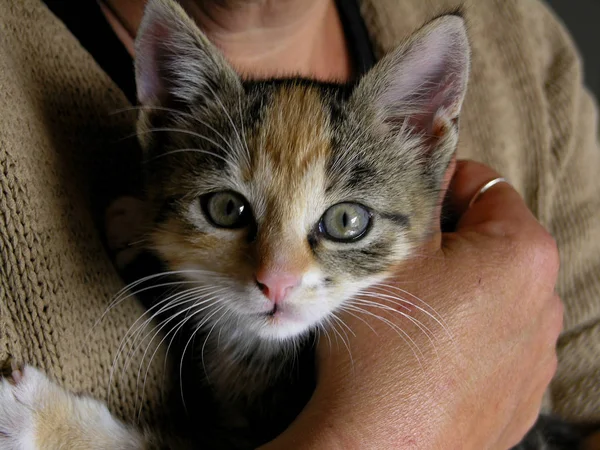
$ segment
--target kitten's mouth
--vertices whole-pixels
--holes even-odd
[[[309,324],[306,319],[294,304],[281,304],[268,305],[269,310],[265,304],[265,309],[256,318],[258,327],[257,330],[261,337],[270,341],[280,341],[294,338],[305,333],[309,328]]]
[[[261,313],[261,316],[268,320],[269,322],[274,323],[281,321],[287,322],[294,321],[298,319],[292,311],[280,304],[274,304],[272,308],[265,312]]]
[[[272,310],[266,313],[266,316],[269,317],[274,317],[275,315],[280,309],[277,303],[276,302],[273,306]]]
[[[280,317],[283,313],[283,309],[280,304],[275,303],[270,310],[267,310],[267,311],[260,314],[262,316],[266,318],[273,318]]]

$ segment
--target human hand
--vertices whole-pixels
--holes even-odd
[[[535,219],[515,190],[506,183],[499,183],[484,194],[468,209],[468,204],[481,186],[498,175],[489,168],[473,162],[460,162],[450,189],[450,203],[461,216],[455,232],[436,235],[418,257],[401,267],[393,279],[357,301],[351,313],[342,317],[355,336],[346,331],[351,357],[343,344],[329,346],[326,338],[320,341],[318,387],[307,408],[279,441],[300,448],[377,448],[505,449],[517,444],[536,420],[544,393],[556,369],[555,345],[562,326],[562,304],[554,291],[559,263],[555,242]],[[375,294],[379,306],[372,304]]]

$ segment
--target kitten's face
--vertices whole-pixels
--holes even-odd
[[[346,108],[343,89],[288,82],[248,85],[240,102],[241,114],[235,106],[229,113],[235,126],[235,130],[224,114],[215,114],[213,124],[201,124],[193,115],[167,126],[199,134],[205,138],[173,131],[164,135],[161,154],[180,149],[199,149],[213,154],[184,151],[158,158],[154,163],[163,169],[154,168],[155,200],[164,207],[151,235],[153,245],[171,270],[185,271],[185,276],[207,286],[214,286],[214,305],[223,306],[222,312],[265,338],[284,339],[298,334],[319,323],[346,300],[385,275],[394,263],[404,260],[426,231],[437,192],[408,161],[398,161],[396,145],[406,146],[406,152],[419,144],[420,139],[392,142],[365,131],[356,118],[341,112]],[[297,281],[277,305],[263,293],[261,273],[265,277],[297,276]]]
[[[432,96],[422,97],[398,91],[416,80],[409,74],[394,76],[394,58],[385,59],[355,88],[295,80],[242,83],[217,53],[174,5],[164,1],[152,2],[138,42],[138,93],[147,108],[138,125],[147,154],[148,193],[155,212],[149,243],[169,268],[192,282],[194,307],[190,310],[207,329],[219,322],[231,322],[230,334],[278,341],[293,338],[326,321],[358,292],[386,277],[394,266],[406,260],[429,231],[443,173],[452,156],[457,140],[455,122],[466,79],[451,80],[461,85],[460,92],[443,77]],[[462,29],[455,24],[444,29],[458,40]],[[410,44],[396,58],[411,59]],[[433,47],[442,41],[433,29],[424,36],[434,35]],[[167,36],[179,45],[161,47]],[[432,70],[439,79],[440,63]]]

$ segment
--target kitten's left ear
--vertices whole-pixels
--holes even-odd
[[[428,24],[418,32],[406,43],[380,60],[370,72],[365,75],[358,85],[351,100],[357,108],[367,109],[376,123],[383,126],[384,132],[404,132],[421,134],[426,138],[424,145],[433,152],[447,135],[456,128],[456,120],[459,115],[466,92],[470,66],[470,50],[464,20],[458,16],[451,15],[439,18]],[[442,151],[449,150],[452,145],[446,145]],[[432,155],[436,158],[447,159],[441,155]]]
[[[221,54],[175,0],[149,0],[136,38],[135,49],[135,65],[138,100],[144,106],[169,105],[179,103],[189,104],[200,100],[208,103],[216,101],[221,97],[231,93],[238,94],[241,90],[240,79]]]

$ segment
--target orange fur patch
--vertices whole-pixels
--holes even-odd
[[[284,85],[274,93],[270,103],[266,106],[260,126],[248,131],[246,140],[251,150],[251,165],[241,174],[244,182],[255,192],[263,206],[256,211],[259,224],[257,237],[252,242],[248,242],[247,230],[216,230],[206,233],[198,233],[191,230],[177,218],[172,218],[152,232],[152,240],[155,247],[172,268],[211,263],[207,269],[246,281],[258,270],[281,271],[302,274],[308,271],[315,261],[307,240],[308,227],[313,226],[324,211],[318,210],[311,215],[310,207],[320,195],[326,184],[326,164],[331,151],[331,139],[327,113],[318,90],[309,86],[299,85]]]
[[[328,118],[319,92],[309,87],[299,85],[283,86],[275,95],[257,135],[250,138],[258,150],[254,154],[253,169],[255,179],[270,180],[264,187],[267,198],[267,210],[262,222],[269,225],[259,231],[256,250],[258,267],[272,271],[284,271],[294,273],[305,273],[314,261],[306,239],[306,231],[304,226],[306,206],[314,194],[315,185],[319,185],[323,178],[324,162],[331,151]]]

